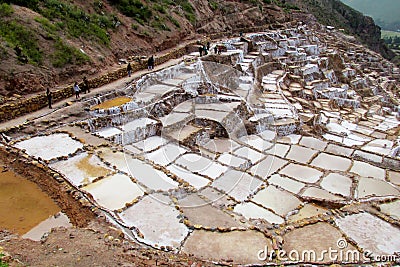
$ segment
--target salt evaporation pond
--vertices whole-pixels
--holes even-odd
[[[19,175],[9,170],[4,170],[1,166],[0,171],[0,225],[1,227],[17,233],[27,238],[34,240],[40,240],[43,234],[49,231],[54,227],[63,226],[67,227],[71,226],[67,217],[60,213],[60,209],[47,194],[46,194],[34,183],[25,179]],[[53,217],[56,215],[59,219]]]
[[[127,203],[130,203],[136,199],[144,194],[144,189],[132,181],[128,176],[121,174],[116,174],[104,178],[82,188],[86,192],[90,193],[99,205],[107,209],[111,210],[115,210],[119,209],[124,208]]]
[[[79,149],[82,149],[83,144],[73,139],[67,134],[61,133],[43,136],[38,136],[16,143],[15,147],[26,150],[26,154],[45,160],[49,160],[57,158],[57,157],[66,156],[75,152]]]
[[[102,109],[108,109],[114,107],[122,106],[122,105],[131,101],[132,99],[128,97],[124,96],[119,97],[115,98],[114,98],[103,102],[90,108],[91,110]]]
[[[85,185],[91,183],[96,178],[100,176],[105,176],[111,173],[113,170],[108,167],[95,155],[90,155],[87,153],[81,153],[69,159],[52,163],[49,166],[63,174],[73,185],[78,186]]]
[[[392,253],[400,249],[397,241],[400,191],[399,157],[394,154],[397,144],[399,123],[393,115],[396,111],[385,92],[395,80],[388,74],[397,71],[373,54],[363,54],[369,62],[360,62],[363,57],[352,57],[364,52],[352,45],[349,53],[340,42],[340,50],[331,45],[337,37],[317,35],[302,25],[298,28],[277,30],[247,35],[248,42],[242,42],[237,38],[223,43],[228,52],[184,63],[156,72],[148,73],[116,94],[127,93],[129,97],[115,98],[96,107],[101,114],[91,111],[88,124],[80,120],[60,129],[72,134],[52,134],[19,141],[15,145],[36,158],[51,159],[49,166],[85,195],[116,224],[131,232],[137,241],[164,250],[183,251],[206,260],[226,264],[270,264],[257,258],[257,252],[263,249],[314,249],[319,252],[328,247],[336,248],[338,239],[350,241],[347,248],[362,253],[363,247],[379,253]],[[356,71],[353,64],[371,64],[381,77],[369,79],[370,72]],[[334,69],[331,54],[342,58],[344,80]],[[369,88],[373,97],[367,99],[359,92]],[[225,64],[208,61],[220,57]],[[86,136],[90,133],[97,135],[95,142]],[[323,259],[312,264],[332,264]],[[110,95],[97,97],[92,102]],[[381,231],[384,237],[376,237]]]

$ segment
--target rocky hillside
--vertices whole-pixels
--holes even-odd
[[[379,41],[380,30],[371,19],[365,17],[336,0],[248,0],[244,1],[196,0],[185,1],[181,0],[124,0],[110,1],[102,0],[90,1],[76,0],[72,1],[60,0],[0,0],[0,95],[9,97],[18,94],[24,95],[44,91],[47,86],[52,88],[81,79],[85,76],[94,76],[118,64],[119,59],[133,59],[173,47],[188,39],[200,38],[206,35],[218,33],[225,35],[253,29],[263,25],[284,23],[291,20],[291,13],[300,8],[315,15],[321,22],[345,28],[349,33],[357,34],[373,49],[381,52],[390,59],[390,51],[384,49],[384,45]]]
[[[207,1],[203,0],[181,1],[162,0],[152,1],[127,0],[115,1],[82,1],[47,0],[41,1],[12,0],[0,5],[0,76],[0,95],[26,94],[42,91],[47,87],[54,87],[58,84],[70,83],[75,79],[82,79],[83,75],[93,76],[118,63],[119,59],[146,55],[175,46],[186,39],[198,38],[198,33],[205,34],[220,32],[227,33],[245,28],[263,25],[268,22],[285,22],[288,16],[277,5],[269,5],[266,12],[261,12],[261,8],[250,1]]]
[[[390,60],[396,55],[389,49],[387,47],[381,39],[381,31],[380,27],[376,25],[371,17],[366,16],[346,5],[339,0],[289,0],[287,1],[298,6],[303,10],[312,14],[316,17],[319,22],[325,25],[332,25],[339,29],[343,29],[348,34],[354,35],[363,43],[371,49],[382,54],[386,58]]]

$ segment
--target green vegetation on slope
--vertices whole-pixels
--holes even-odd
[[[15,50],[17,55],[20,62],[35,64],[40,64],[42,61],[42,53],[39,48],[37,40],[33,38],[34,34],[31,30],[23,26],[16,21],[9,18],[12,14],[13,10],[11,6],[3,2],[0,6],[0,38],[6,42],[8,46]],[[5,55],[5,49],[6,48],[2,47],[2,57],[6,56]]]
[[[56,0],[46,0],[42,2],[42,6],[40,7],[38,12],[46,18],[53,21],[58,30],[64,30],[72,37],[78,38],[81,37],[87,39],[95,39],[103,44],[108,45],[110,41],[107,31],[107,29],[112,28],[119,20],[115,17],[110,16],[112,15],[88,14],[81,9],[64,1]]]
[[[94,4],[95,13],[89,14],[77,6],[66,1],[58,0],[30,1],[32,0],[0,0],[0,37],[5,41],[9,47],[16,48],[20,54],[19,58],[21,63],[41,64],[43,60],[42,56],[43,52],[38,43],[38,34],[43,35],[45,31],[44,39],[53,40],[53,52],[49,58],[54,67],[62,67],[69,64],[83,64],[89,61],[89,57],[77,49],[69,45],[61,40],[60,33],[64,33],[67,38],[81,38],[99,43],[106,46],[110,45],[110,37],[107,31],[117,27],[120,23],[117,16],[103,11],[102,1],[95,1]],[[10,4],[14,4],[27,7],[42,15],[35,18],[36,22],[40,23],[42,31],[40,32],[33,28],[10,17],[13,12],[13,10]],[[4,54],[6,49],[0,46],[0,57]]]
[[[172,15],[172,13],[180,14],[181,11],[188,21],[194,25],[196,22],[195,10],[194,9],[190,2],[182,0],[156,0],[154,1],[146,0],[144,4],[143,1],[137,0],[117,0],[115,1],[111,1],[110,3],[117,7],[118,10],[125,15],[130,17],[137,21],[141,25],[145,25],[149,26],[156,28],[160,30],[170,30],[168,26],[166,26],[166,21],[170,21],[174,25],[179,28],[180,27],[179,23]]]

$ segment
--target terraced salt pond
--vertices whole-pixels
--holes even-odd
[[[87,101],[87,116],[70,125],[59,128],[49,128],[48,132],[13,140],[12,145],[33,159],[47,166],[107,216],[114,225],[122,228],[129,238],[152,247],[177,253],[186,252],[209,261],[233,264],[270,264],[256,256],[260,250],[295,250],[314,249],[317,253],[329,248],[338,249],[337,242],[343,240],[349,245],[340,252],[353,251],[362,255],[363,249],[370,249],[377,255],[381,253],[392,254],[400,249],[399,238],[400,162],[396,152],[400,122],[395,119],[396,107],[389,100],[391,95],[384,90],[397,74],[379,60],[366,62],[381,70],[379,80],[370,78],[369,73],[361,68],[357,75],[353,65],[359,58],[348,60],[352,54],[332,46],[329,34],[317,35],[303,25],[296,28],[249,34],[243,40],[235,39],[225,41],[228,51],[145,75],[125,88]],[[369,80],[363,86],[379,89],[386,99],[370,105],[356,81]],[[335,76],[338,70],[333,71],[328,63],[339,54],[342,58],[347,80]],[[299,260],[298,263],[331,264],[331,260],[324,258],[320,260]],[[353,264],[370,264],[369,260],[360,259]],[[295,263],[274,259],[271,264]],[[348,262],[342,259],[334,263],[342,264]],[[96,106],[101,99],[103,106]]]

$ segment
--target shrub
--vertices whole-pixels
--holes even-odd
[[[11,15],[14,11],[12,7],[9,4],[5,3],[1,3],[3,4],[0,4],[0,17],[6,17]]]
[[[45,0],[39,12],[40,13],[49,20],[56,21],[55,26],[60,28],[66,30],[69,35],[76,38],[81,37],[88,39],[95,38],[103,44],[108,46],[110,39],[106,30],[107,29],[115,26],[114,19],[106,15],[88,14],[79,8],[59,0]]]
[[[124,15],[131,17],[135,19],[139,19],[141,21],[148,21],[148,20],[152,15],[152,13],[148,6],[143,4],[141,1],[137,0],[117,0],[115,1],[111,1],[111,3],[115,5]]]
[[[14,47],[18,47],[22,50],[21,53],[28,58],[29,63],[38,64],[42,63],[42,53],[39,48],[36,39],[32,38],[35,34],[30,30],[17,23],[16,21],[4,21],[0,20],[0,35],[10,46]]]
[[[218,3],[212,0],[208,2],[210,3],[209,4],[212,11],[213,11],[217,10],[219,6]]]

